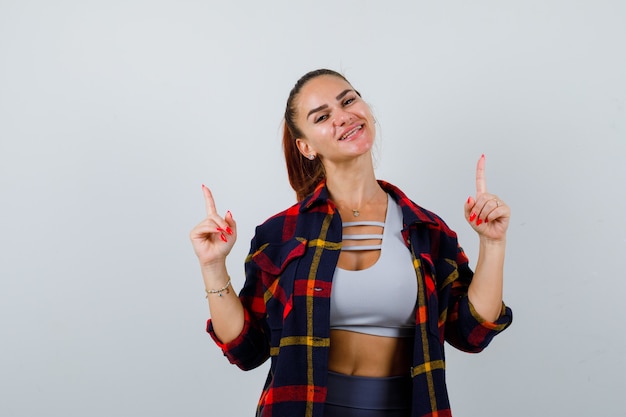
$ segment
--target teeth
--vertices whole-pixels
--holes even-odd
[[[359,126],[351,130],[345,134],[339,139],[342,140],[343,140],[361,130],[362,126]]]

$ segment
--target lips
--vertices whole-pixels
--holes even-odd
[[[352,138],[354,136],[363,128],[363,125],[357,125],[347,130],[338,140],[342,141],[348,139]]]

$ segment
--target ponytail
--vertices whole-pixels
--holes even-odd
[[[320,69],[309,72],[300,78],[292,89],[287,100],[285,112],[283,135],[283,148],[290,185],[295,190],[298,201],[301,201],[314,190],[318,183],[325,178],[325,172],[324,167],[318,157],[312,160],[307,159],[299,150],[296,144],[296,139],[303,136],[295,122],[297,114],[294,102],[304,85],[309,81],[317,77],[324,75],[328,75],[338,77],[348,82],[346,78],[338,72],[327,69]]]

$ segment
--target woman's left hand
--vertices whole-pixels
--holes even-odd
[[[485,157],[483,154],[477,163],[476,174],[476,196],[468,198],[464,206],[465,218],[472,227],[481,237],[494,241],[504,241],[506,237],[506,232],[509,224],[510,214],[510,208],[497,196],[487,192],[485,176]]]

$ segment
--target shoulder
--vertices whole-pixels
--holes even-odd
[[[319,232],[329,220],[335,219],[334,215],[335,211],[334,205],[330,200],[325,181],[321,181],[310,195],[286,209],[271,216],[256,228],[253,246],[261,246],[265,244],[290,244],[294,240],[299,242],[319,238]],[[335,229],[332,237],[329,233],[325,239],[335,241],[332,239],[341,239],[341,228]]]
[[[284,240],[291,227],[294,227],[300,214],[302,203],[297,203],[275,214],[268,218],[256,227],[255,236],[256,239],[264,242],[279,241]]]
[[[384,190],[394,199],[401,208],[403,212],[404,220],[406,226],[417,224],[433,229],[438,229],[452,232],[442,218],[434,212],[423,207],[412,200],[401,190],[396,186],[383,180],[379,180],[379,183]]]

